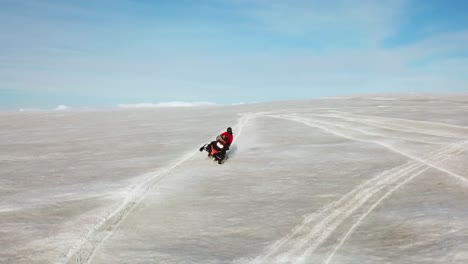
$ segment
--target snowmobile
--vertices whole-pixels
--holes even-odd
[[[199,150],[201,152],[204,150],[208,152],[208,157],[219,163],[217,164],[222,164],[228,159],[227,155],[222,155],[223,150],[227,147],[227,140],[223,137],[219,136],[215,139],[217,140],[212,142],[201,147]]]

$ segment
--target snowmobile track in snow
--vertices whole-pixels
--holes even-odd
[[[449,124],[436,122],[407,119],[391,117],[372,116],[353,113],[344,112],[338,111],[332,111],[330,112],[335,112],[340,114],[354,116],[364,119],[366,118],[371,119],[379,119],[383,121],[388,122],[397,121],[400,125],[403,121],[403,123],[412,124],[428,125],[431,127],[440,127],[440,129],[444,129],[442,127],[446,128],[455,129],[454,128],[463,130],[465,134],[467,131],[468,133],[468,126],[465,126]]]
[[[119,207],[102,220],[90,231],[86,237],[82,239],[82,243],[76,250],[69,253],[66,257],[64,263],[90,263],[95,253],[100,248],[101,244],[111,236],[115,230],[131,212],[144,198],[149,190],[166,177],[169,172],[188,160],[192,158],[195,154],[191,153],[185,156],[171,165],[161,169],[146,179],[136,186],[133,186],[124,200]]]
[[[366,204],[371,199],[375,199],[382,190],[389,189],[391,190],[381,194],[380,199],[372,205],[367,210],[334,248],[333,252],[329,254],[331,259],[336,252],[346,240],[352,232],[373,209],[385,198],[402,185],[423,172],[429,168],[423,164],[418,163],[411,161],[380,174],[360,185],[337,201],[323,208],[317,212],[305,218],[302,224],[293,229],[294,230],[271,246],[267,252],[253,260],[251,264],[270,263],[299,263],[308,259],[312,253],[336,231],[340,225],[354,213]],[[438,163],[459,152],[460,146],[451,146],[430,154],[427,158],[428,162]]]
[[[356,139],[340,133],[324,126],[319,122],[314,122],[293,116],[280,115],[275,117],[303,123],[307,125],[320,128],[328,132],[353,140],[366,141],[379,144],[411,159],[407,163],[382,173],[358,186],[338,201],[326,206],[319,211],[307,217],[302,224],[293,229],[290,233],[275,243],[263,254],[249,262],[253,264],[268,263],[304,263],[312,261],[316,263],[330,263],[337,252],[360,224],[371,212],[382,201],[403,185],[430,168],[437,169],[467,183],[467,179],[438,166],[438,164],[463,151],[465,142],[450,145],[432,153],[421,159],[397,150],[390,146],[374,140],[366,140]],[[312,254],[334,233],[338,231],[339,227],[352,215],[359,210],[366,210],[351,227],[339,237],[338,242],[326,253],[321,253],[318,259],[311,258]],[[373,203],[369,203],[371,199],[377,200]]]
[[[449,171],[443,168],[434,165],[423,160],[415,156],[397,149],[391,145],[387,143],[376,140],[372,140],[364,139],[347,135],[340,132],[331,128],[325,125],[329,125],[337,127],[340,127],[340,125],[329,124],[319,121],[313,121],[306,118],[288,115],[277,115],[272,117],[278,118],[302,123],[308,126],[315,127],[319,128],[325,131],[344,138],[355,141],[371,143],[375,144],[380,145],[396,153],[404,156],[412,160],[417,161],[435,169],[436,169],[456,178],[461,181],[466,185],[468,185],[468,179],[458,174]],[[468,142],[468,141],[463,141],[455,144],[460,144],[462,145]],[[366,132],[360,132],[366,134],[367,136]],[[381,136],[385,137],[384,135]]]
[[[332,111],[332,113],[336,113],[334,117],[349,121],[366,125],[390,130],[414,133],[423,134],[439,137],[450,138],[463,139],[467,139],[468,132],[468,128],[459,126],[438,123],[422,121],[418,121],[406,119],[401,119],[382,117],[373,117],[354,114],[341,112],[337,111]],[[423,125],[430,125],[424,129],[415,129],[414,124]],[[459,131],[457,133],[453,131],[452,132],[448,132],[444,130],[444,126],[449,128],[452,130],[456,129]],[[401,123],[402,122],[406,123],[406,126],[402,126]],[[395,124],[395,121],[399,122],[399,124]]]
[[[158,183],[167,177],[168,173],[187,161],[193,158],[199,151],[187,154],[170,165],[162,168],[136,185],[131,187],[127,195],[120,206],[103,219],[83,237],[79,239],[82,242],[78,245],[71,245],[69,251],[59,263],[76,264],[86,264],[91,263],[96,253],[104,242],[108,239],[132,211],[145,197],[148,192]],[[256,116],[251,114],[242,115],[235,127],[238,132],[237,134],[238,138],[244,126],[248,123],[250,118]]]
[[[362,125],[358,128],[347,126],[346,123],[340,124],[333,122],[333,119],[344,120],[353,124],[359,123],[362,124],[367,125],[367,127],[375,127],[383,129],[390,130],[389,128],[382,127],[369,124],[364,122],[352,121],[343,117],[335,115],[313,115],[314,117],[325,118],[330,119],[326,121],[321,120],[314,121],[328,126],[342,128],[346,130],[351,130],[356,131],[361,134],[376,137],[380,137],[396,139],[420,143],[435,145],[441,145],[446,144],[445,142],[433,141],[429,141],[411,137],[407,136],[398,136],[379,134],[374,132],[366,131],[362,129]],[[392,130],[400,132],[405,132],[401,130],[391,129]],[[437,136],[431,135],[433,138]]]

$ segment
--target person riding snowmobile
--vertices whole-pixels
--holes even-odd
[[[228,127],[226,131],[221,134],[217,137],[217,141],[219,138],[220,137],[225,138],[227,143],[226,144],[220,155],[222,158],[223,160],[225,157],[227,149],[228,151],[232,143],[234,138],[233,135],[232,128],[230,127]]]
[[[226,156],[226,152],[230,147],[233,141],[233,137],[232,128],[228,126],[227,131],[226,131],[216,137],[216,140],[208,144],[206,144],[199,149],[200,152],[204,150],[208,151],[210,154],[210,152],[211,146],[215,146],[219,140],[220,143],[221,141],[224,146],[218,156],[218,161],[221,165]],[[211,154],[207,155],[212,158]]]

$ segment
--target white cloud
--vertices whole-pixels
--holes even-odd
[[[361,97],[364,99],[374,100],[383,101],[394,101],[401,100],[400,98],[386,97]]]
[[[175,101],[177,102],[171,102],[151,103],[147,103],[127,104],[119,104],[118,106],[121,108],[152,108],[171,107],[187,107],[208,106],[212,106],[216,105],[215,103],[207,102],[181,102]]]
[[[345,0],[323,1],[316,1],[296,0],[290,1],[271,0],[267,1],[252,1],[240,2],[244,5],[251,8],[246,8],[245,15],[253,19],[257,26],[261,29],[273,32],[289,35],[296,35],[301,36],[311,34],[317,34],[316,41],[323,41],[319,38],[332,38],[336,40],[353,37],[355,41],[362,43],[373,45],[393,34],[399,27],[405,5],[408,1],[403,0],[379,1],[367,0],[351,1]],[[329,44],[337,45],[337,41]]]
[[[30,112],[39,111],[42,109],[36,108],[21,108],[17,111],[24,112]]]
[[[435,56],[440,57],[446,55],[453,55],[458,53],[462,53],[466,54],[468,51],[468,45],[465,44],[468,43],[468,30],[462,30],[460,31],[441,33],[429,36],[424,39],[418,41],[414,43],[399,47],[393,50],[395,54],[408,60],[420,59]]]
[[[61,111],[69,109],[69,107],[65,105],[59,105],[53,110],[57,111]]]

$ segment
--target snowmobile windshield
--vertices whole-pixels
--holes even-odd
[[[217,146],[220,148],[223,148],[224,146],[221,142],[217,142]]]

